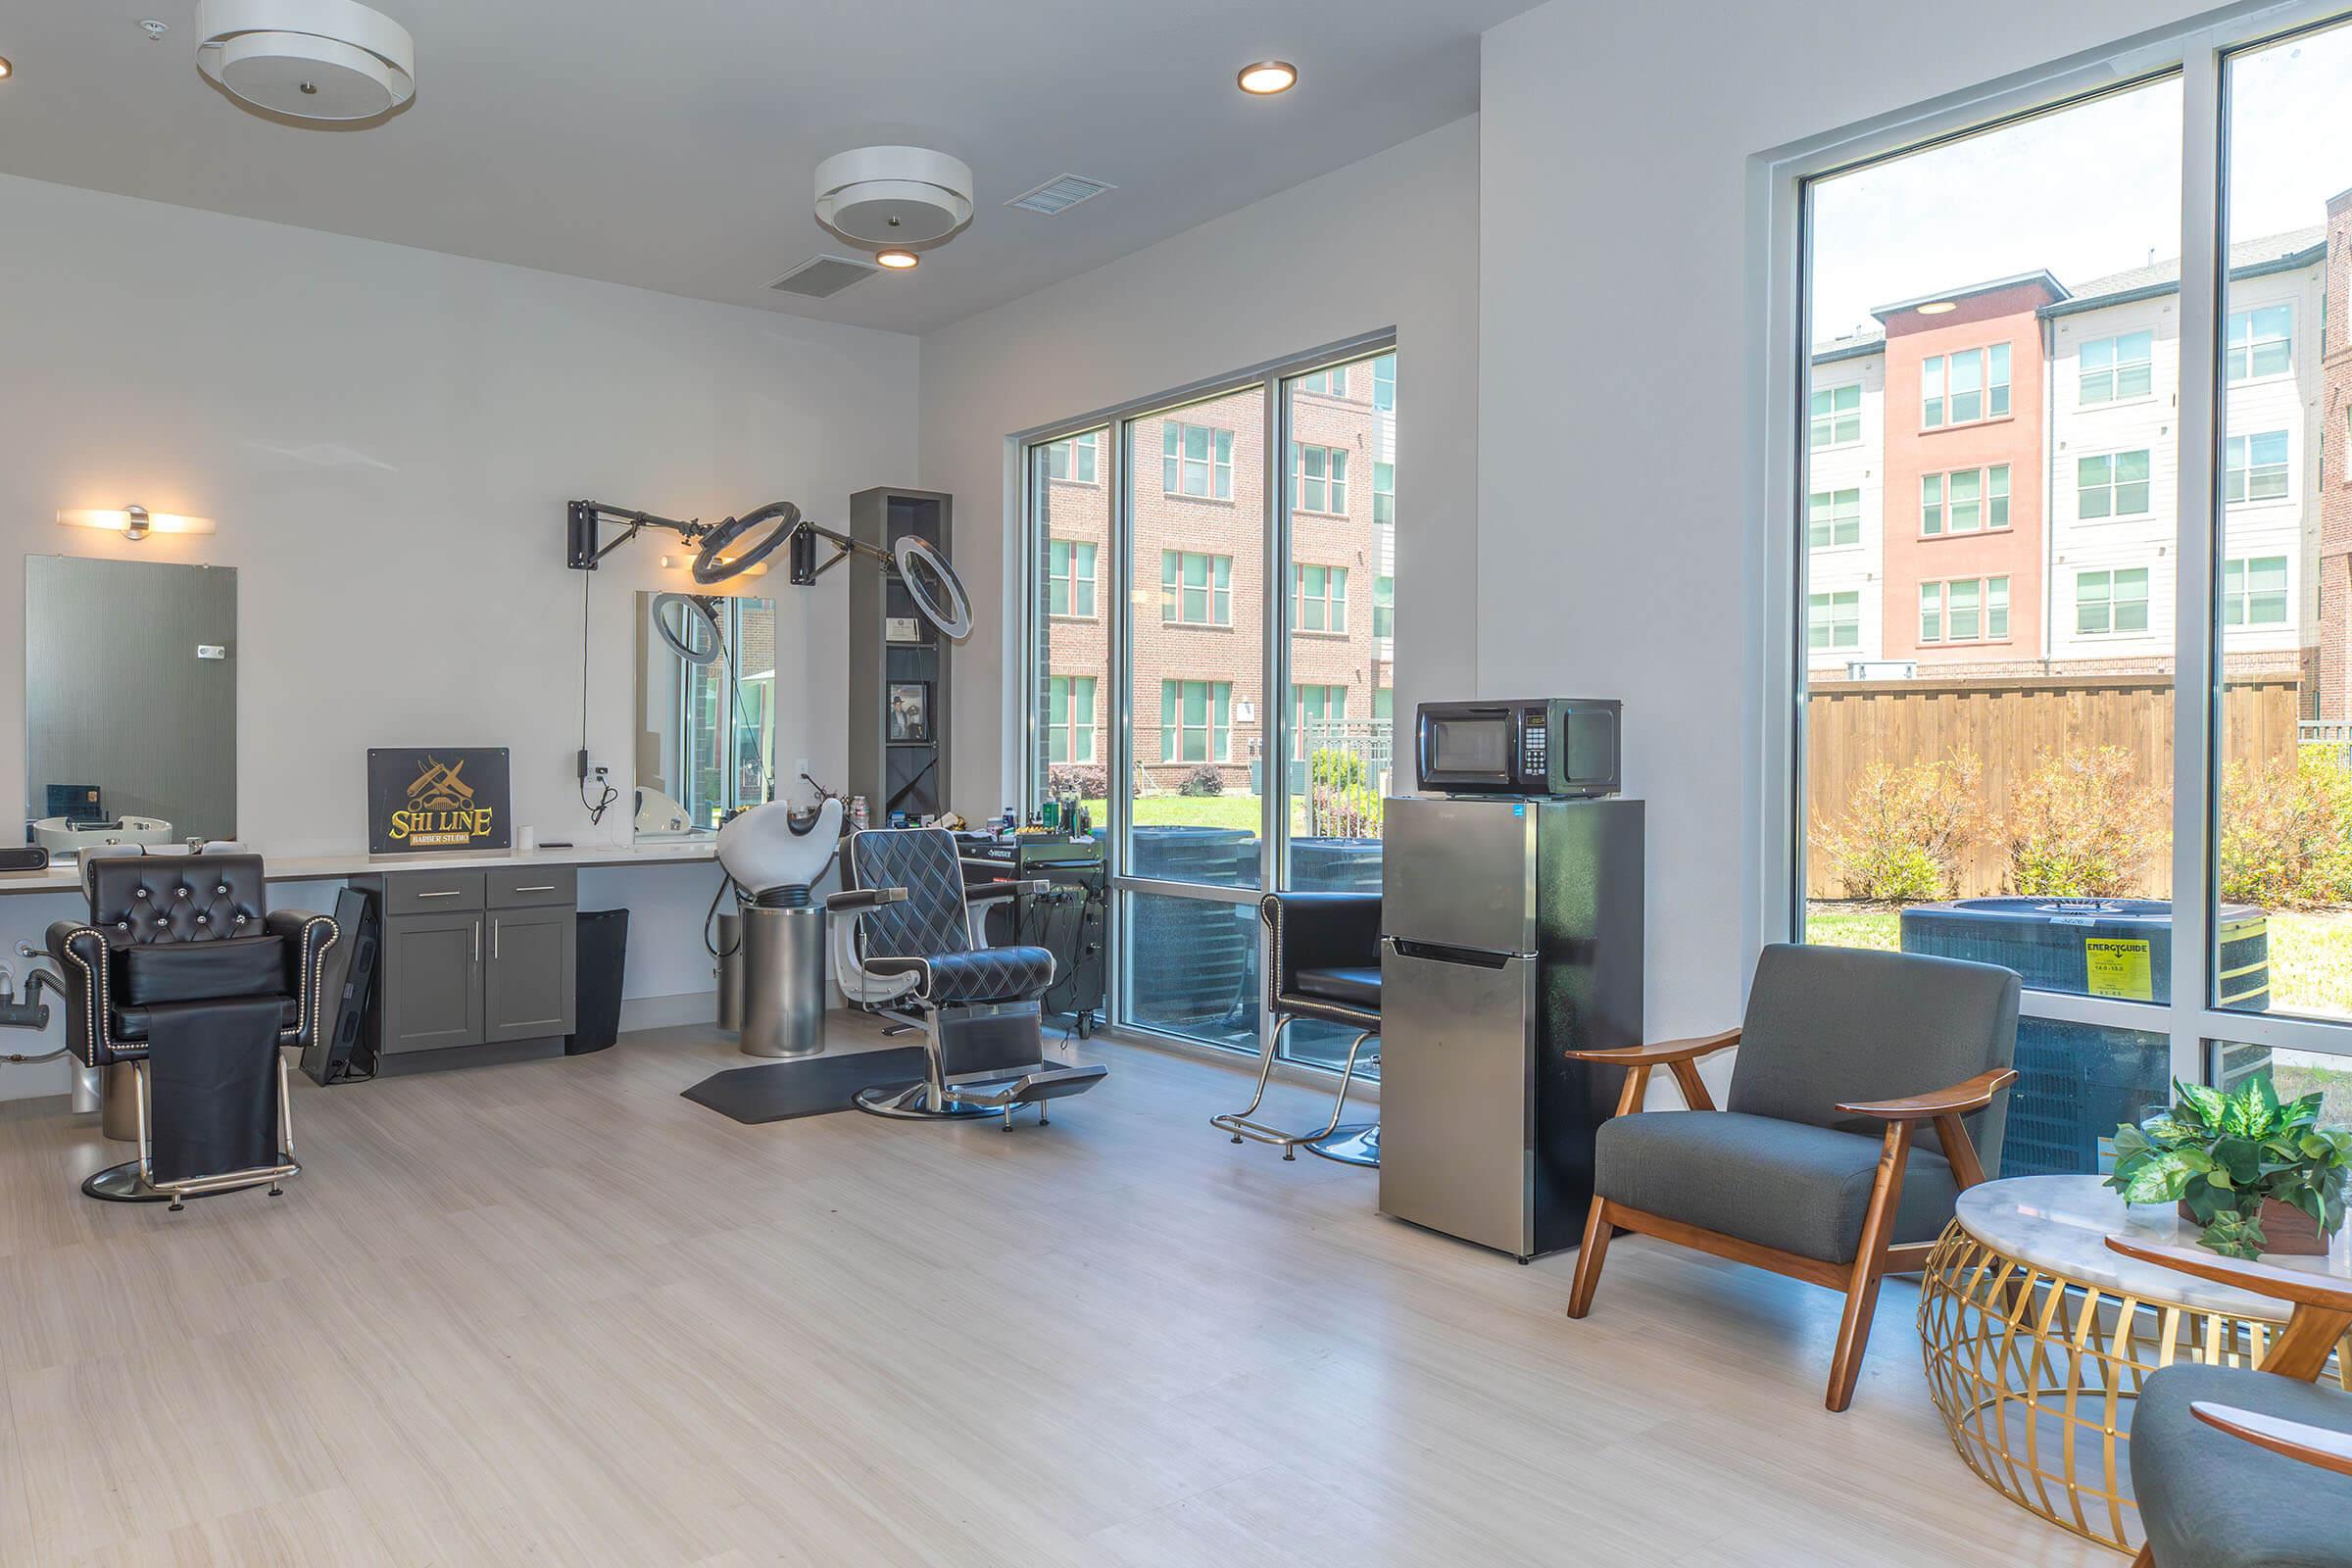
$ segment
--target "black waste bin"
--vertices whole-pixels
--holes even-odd
[[[622,997],[628,912],[626,908],[579,912],[576,916],[576,1031],[565,1038],[565,1055],[578,1055],[612,1047],[617,1037]]]

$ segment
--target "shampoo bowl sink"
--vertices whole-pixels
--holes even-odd
[[[172,824],[165,819],[134,815],[123,815],[119,826],[74,825],[64,815],[39,819],[33,823],[33,841],[56,857],[73,856],[89,847],[111,845],[166,846],[173,844]]]

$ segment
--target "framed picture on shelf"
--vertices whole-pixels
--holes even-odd
[[[889,744],[929,744],[932,739],[931,709],[932,683],[927,681],[892,681],[888,688],[888,716],[887,737]]]

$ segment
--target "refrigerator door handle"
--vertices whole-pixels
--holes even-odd
[[[1387,950],[1396,956],[1439,962],[1464,964],[1490,969],[1500,969],[1514,957],[1531,956],[1524,955],[1456,947],[1417,941],[1410,941],[1391,936],[1382,938]]]

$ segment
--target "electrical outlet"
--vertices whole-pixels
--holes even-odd
[[[587,764],[587,776],[590,781],[608,784],[615,784],[613,767],[606,761],[591,760]]]

